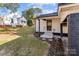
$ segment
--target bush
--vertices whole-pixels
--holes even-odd
[[[27,20],[27,24],[28,26],[32,26],[33,25],[32,20]]]

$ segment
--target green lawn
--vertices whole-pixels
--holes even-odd
[[[5,29],[1,28],[0,27],[0,32],[2,32],[7,31]]]
[[[48,43],[44,41],[42,41],[36,38],[36,36],[35,38],[33,34],[34,32],[34,26],[30,27],[25,27],[18,30],[16,31],[18,31],[18,35],[22,36],[19,38],[4,44],[0,46],[0,55],[13,55],[20,56],[18,55],[22,56],[26,56],[24,55],[29,56],[38,56],[47,55],[48,51]]]

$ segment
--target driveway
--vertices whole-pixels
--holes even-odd
[[[20,36],[12,34],[0,34],[0,45],[4,44],[5,43],[13,40],[20,37]]]

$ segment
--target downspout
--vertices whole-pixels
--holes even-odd
[[[62,39],[63,35],[63,27],[61,22],[60,27],[60,36]]]
[[[38,22],[39,28],[39,38],[40,36],[40,19],[38,17],[39,24]]]

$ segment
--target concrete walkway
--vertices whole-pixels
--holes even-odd
[[[10,34],[0,34],[0,45],[4,44],[5,43],[15,39],[20,37],[21,36]]]
[[[50,41],[53,37],[53,35],[51,31],[49,31],[45,32],[43,35],[39,36],[43,39],[42,40],[50,39]]]

